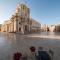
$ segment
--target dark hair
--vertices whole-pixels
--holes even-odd
[[[33,46],[31,46],[30,49],[31,52],[35,52],[36,48]]]

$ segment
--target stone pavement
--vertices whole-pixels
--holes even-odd
[[[18,51],[24,54],[26,53],[29,54],[29,48],[30,46],[34,46],[38,49],[39,46],[41,46],[47,49],[52,49],[54,52],[54,60],[59,60],[60,58],[60,51],[59,53],[60,49],[60,39],[54,39],[50,38],[52,39],[48,38],[36,37],[29,37],[27,36],[31,36],[35,34],[23,35],[11,33],[0,33],[0,60],[12,60],[13,52],[14,54],[17,50]],[[37,35],[39,35],[38,33]]]

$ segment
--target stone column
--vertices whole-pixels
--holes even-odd
[[[24,34],[24,27],[22,23],[21,30],[22,34]]]
[[[18,20],[16,19],[14,19],[14,32],[18,32]]]

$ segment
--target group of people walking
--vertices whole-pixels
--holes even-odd
[[[13,56],[13,60],[53,60],[53,58],[54,52],[51,50],[47,51],[43,50],[43,47],[39,47],[38,52],[36,52],[36,48],[33,46],[32,46],[28,49],[30,50],[30,54],[25,56],[21,55],[23,54],[19,52],[14,53]]]

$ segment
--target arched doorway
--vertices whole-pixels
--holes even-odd
[[[21,28],[19,28],[20,33],[21,32]]]
[[[25,25],[25,32],[28,32],[28,27],[29,26]]]

